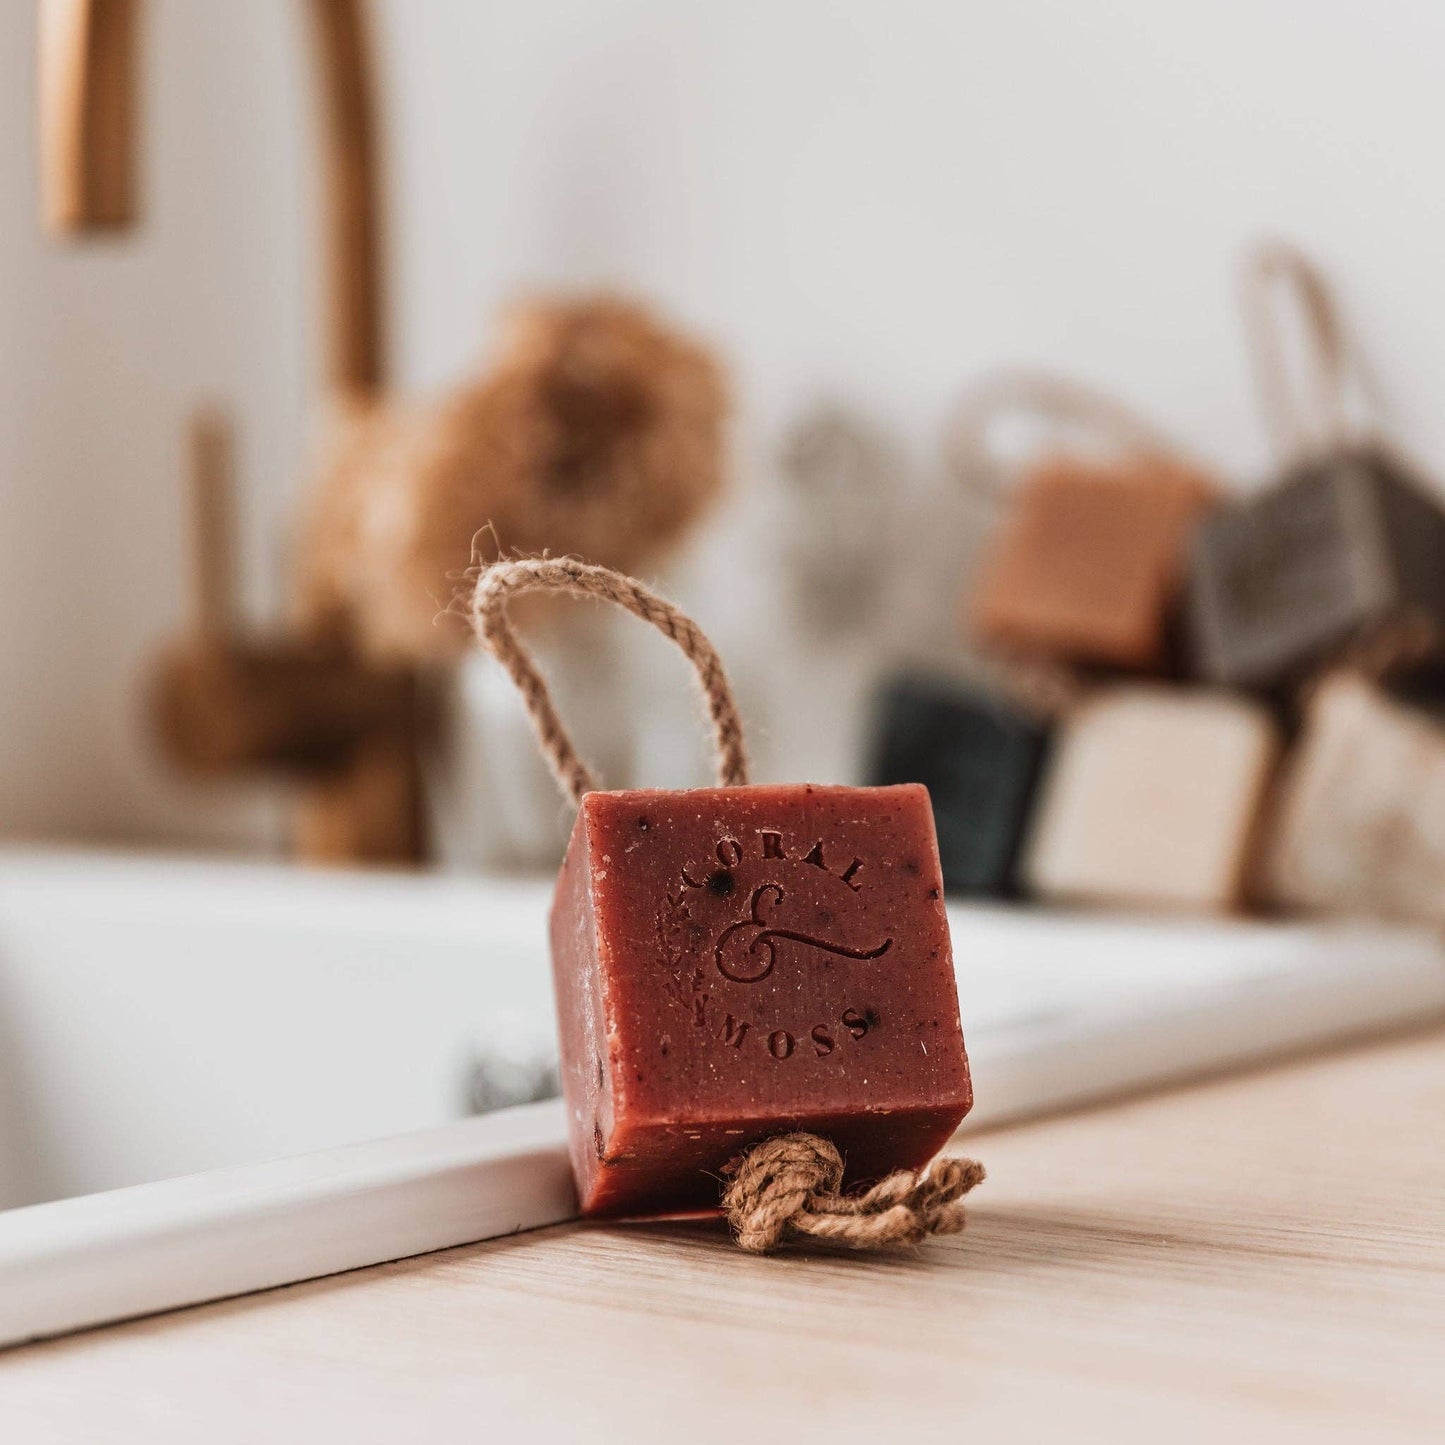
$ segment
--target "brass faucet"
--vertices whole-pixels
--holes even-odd
[[[203,773],[276,770],[303,783],[295,842],[298,854],[316,861],[415,862],[422,856],[419,761],[422,733],[419,678],[410,668],[366,663],[346,638],[294,635],[248,638],[238,633],[227,602],[229,437],[212,422],[201,422],[193,449],[196,599],[191,633],[167,651],[158,668],[153,711],[162,742],[173,759]],[[50,233],[64,237],[130,228],[137,218],[136,145],[138,0],[39,0],[39,73],[42,209]],[[326,384],[332,392],[363,404],[384,386],[377,130],[372,59],[362,0],[302,0],[312,37],[320,97],[320,168],[325,184]]]

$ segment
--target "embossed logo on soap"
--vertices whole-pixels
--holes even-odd
[[[800,931],[778,926],[776,919],[762,917],[765,904],[769,913],[786,902],[785,889],[776,883],[764,883],[753,890],[749,917],[724,929],[714,950],[718,971],[731,981],[746,983],[760,982],[771,974],[777,961],[777,943],[787,941],[839,957],[863,960],[879,959],[892,946],[892,938],[886,938],[873,948],[854,948]]]
[[[865,861],[855,856],[836,864],[825,856],[822,841],[808,840],[790,847],[779,830],[761,829],[744,840],[730,835],[716,844],[714,859],[682,868],[659,919],[659,934],[669,966],[668,991],[698,1027],[728,1050],[759,1052],[779,1061],[804,1053],[826,1059],[844,1040],[859,1040],[880,1021],[875,1010],[861,1001],[832,1010],[823,1018],[763,1017],[788,996],[771,992],[749,1001],[749,987],[777,977],[787,970],[839,965],[838,987],[852,993],[867,984],[851,965],[883,966],[895,943],[888,929],[870,918],[860,898],[867,875]]]

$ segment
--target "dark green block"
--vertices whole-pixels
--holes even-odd
[[[870,780],[876,784],[918,782],[927,786],[932,802],[944,879],[949,893],[999,896],[1012,891],[1014,863],[1047,742],[1047,725],[1011,703],[972,687],[921,676],[895,678],[881,691],[876,709]]]
[[[1197,531],[1191,558],[1187,610],[1190,650],[1197,672],[1215,682],[1268,689],[1295,682],[1345,643],[1409,613],[1424,617],[1445,633],[1445,508],[1386,455],[1371,449],[1339,453],[1295,469],[1277,486],[1254,500],[1217,510]]]

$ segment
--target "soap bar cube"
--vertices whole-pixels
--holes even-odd
[[[1445,631],[1445,510],[1381,452],[1354,449],[1298,467],[1277,486],[1257,499],[1217,511],[1200,529],[1193,548],[1186,615],[1195,665],[1203,676],[1220,683],[1267,689],[1290,685],[1345,642],[1409,613]]]
[[[927,788],[932,803],[945,888],[951,893],[998,896],[1011,891],[1016,853],[1033,798],[1048,735],[1048,723],[1012,702],[969,685],[918,675],[896,678],[883,690],[878,707],[870,780],[876,784],[919,783]]]
[[[584,798],[557,886],[551,934],[571,1156],[585,1215],[654,1214],[716,1207],[722,1168],[750,1144],[781,1132],[802,1129],[825,1135],[841,1149],[849,1180],[860,1181],[927,1162],[951,1135],[972,1102],[929,798],[922,787],[855,788],[796,785],[665,791],[592,792]]]
[[[1024,877],[1037,894],[1057,900],[1223,911],[1240,899],[1249,846],[1277,747],[1276,725],[1263,707],[1244,698],[1140,685],[1116,689],[1084,703],[1061,729],[1043,782],[1035,824],[1026,846]]]
[[[1326,678],[1311,698],[1300,738],[1288,765],[1265,852],[1262,891],[1268,899],[1289,906],[1445,923],[1445,728],[1437,718],[1399,705],[1362,679],[1343,673]]]
[[[1181,587],[1192,533],[1212,503],[1213,489],[1198,473],[1166,458],[1140,457],[1108,465],[1065,459],[1046,463],[1022,481],[1011,512],[985,562],[969,608],[973,630],[985,642],[1058,659],[1140,670],[1159,670],[1166,662],[1174,608]]]

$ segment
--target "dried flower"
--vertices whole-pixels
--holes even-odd
[[[321,471],[303,566],[301,604],[304,621],[317,630],[348,634],[368,653],[419,659],[454,654],[466,645],[466,630],[446,612],[461,573],[503,552],[568,554],[630,572],[649,563],[679,541],[722,488],[727,391],[722,368],[701,345],[665,327],[640,305],[613,298],[543,299],[517,308],[508,319],[499,356],[490,373],[434,405],[379,403],[343,416]]]

